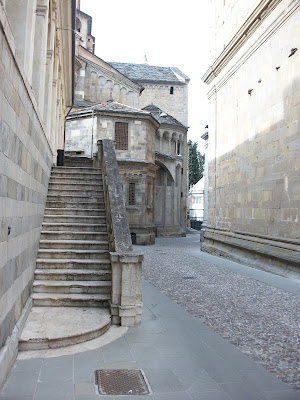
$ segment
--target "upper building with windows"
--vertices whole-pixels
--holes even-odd
[[[152,66],[147,64],[136,64],[107,62],[94,54],[94,46],[88,44],[96,40],[91,34],[91,17],[77,9],[76,20],[76,63],[75,104],[67,118],[65,151],[76,152],[91,157],[96,152],[97,140],[107,138],[114,139],[117,159],[123,180],[123,186],[128,218],[132,235],[137,244],[153,244],[156,236],[184,236],[186,229],[187,161],[187,106],[189,78],[177,68]]]

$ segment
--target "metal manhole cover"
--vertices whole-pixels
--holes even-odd
[[[129,370],[123,369],[115,370],[102,369],[104,370],[95,370],[95,376],[96,384],[98,385],[99,395],[141,395],[150,393],[150,388],[148,383],[142,370]]]
[[[188,280],[191,279],[189,280],[196,279],[195,277],[191,276],[183,276],[182,278],[186,280]]]

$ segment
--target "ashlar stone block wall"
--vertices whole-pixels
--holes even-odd
[[[128,123],[128,150],[116,150],[117,159],[137,159],[154,163],[155,152],[154,151],[155,129],[154,125],[146,119],[140,119],[133,116],[115,115],[102,115],[96,111],[93,117],[91,114],[82,118],[71,117],[67,119],[66,134],[66,138],[65,151],[83,151],[87,157],[91,157],[92,152],[96,152],[97,148],[97,140],[106,139],[115,139],[115,122],[123,122]],[[92,137],[93,139],[93,150],[91,149]]]
[[[0,349],[5,344],[21,314],[30,293],[36,260],[47,192],[48,183],[52,161],[52,153],[37,114],[30,95],[21,75],[3,30],[0,27],[0,190],[0,218],[1,222],[0,241]]]
[[[245,257],[257,266],[267,263],[274,266],[280,258],[278,266],[284,268],[299,263],[300,226],[299,222],[300,192],[300,175],[299,171],[300,137],[299,125],[300,109],[300,50],[291,55],[291,48],[297,47],[297,42],[300,32],[300,2],[288,1],[277,2],[266,18],[261,18],[252,33],[237,53],[230,59],[224,57],[225,66],[211,81],[209,96],[210,105],[209,142],[209,173],[208,224],[211,231],[207,232],[204,247],[207,251],[218,252],[231,257],[235,254],[240,258]],[[218,69],[217,62],[213,67]]]
[[[60,2],[41,0],[0,0],[0,387],[14,361],[18,351],[18,340],[31,306],[30,294],[34,274],[51,167],[56,160],[56,150],[63,147],[65,108],[72,103],[72,37],[71,0]],[[57,30],[58,22],[71,29]]]
[[[143,83],[144,90],[138,99],[139,103],[139,109],[147,106],[153,104],[176,119],[180,122],[185,126],[188,126],[188,84],[181,85],[168,83],[169,84],[153,83],[154,84]],[[172,87],[173,89],[173,94],[170,93]]]
[[[215,29],[218,33],[216,36],[212,34],[210,38],[211,42],[211,50],[217,57],[229,43],[240,27],[241,21],[245,21],[262,0],[247,0],[246,6],[244,0],[213,0],[208,17],[212,20],[212,25],[215,25]]]

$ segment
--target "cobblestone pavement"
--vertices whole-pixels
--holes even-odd
[[[300,348],[299,344],[300,334],[299,322],[300,318],[299,302],[300,296],[272,286],[247,276],[193,257],[189,252],[199,249],[199,234],[174,239],[158,238],[154,246],[134,246],[134,251],[144,252],[143,277],[193,315],[199,318],[207,325],[274,374],[280,379],[296,389],[300,390]]]

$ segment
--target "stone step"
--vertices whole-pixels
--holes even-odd
[[[103,209],[97,208],[86,209],[82,208],[68,208],[60,207],[62,208],[53,207],[51,208],[46,208],[45,210],[45,214],[49,216],[50,215],[62,215],[66,216],[67,215],[94,216],[105,216],[105,211],[103,207]]]
[[[52,171],[50,179],[53,180],[58,180],[62,181],[65,180],[70,181],[68,180],[72,179],[76,182],[87,182],[89,181],[94,182],[102,181],[102,174],[99,172],[89,171],[91,172],[85,172],[65,171]]]
[[[94,259],[98,259],[102,260],[105,259],[109,259],[109,254],[108,250],[90,250],[82,249],[84,250],[74,249],[76,250],[68,249],[51,249],[39,249],[38,253],[38,257],[42,259]]]
[[[105,308],[63,307],[33,307],[20,337],[19,346],[19,350],[23,351],[30,350],[40,350],[63,347],[74,344],[78,344],[98,337],[105,333],[110,328],[111,320],[109,310]]]
[[[52,169],[53,172],[58,172],[62,171],[66,173],[68,172],[87,173],[91,172],[96,174],[100,172],[101,174],[101,168],[87,167],[86,166],[82,167],[76,166],[77,167],[65,166],[53,166]]]
[[[94,192],[90,194],[83,193],[80,195],[70,195],[58,194],[48,194],[47,199],[47,205],[49,201],[50,202],[59,202],[67,204],[69,208],[71,203],[75,204],[78,208],[79,203],[87,203],[94,204],[98,203],[102,205],[102,207],[104,203],[104,199],[103,192],[100,196],[100,194],[95,194]]]
[[[110,294],[73,294],[53,293],[55,294],[47,293],[32,293],[33,305],[34,306],[59,307],[109,307]]]
[[[46,208],[50,208],[52,209],[56,208],[61,209],[75,209],[80,210],[85,209],[83,210],[92,209],[99,209],[103,211],[104,211],[104,204],[103,197],[101,201],[96,201],[99,199],[95,199],[97,200],[93,202],[83,201],[77,201],[77,202],[65,200],[66,201],[57,201],[57,198],[54,198],[54,200],[50,200],[48,199],[46,203]]]
[[[74,293],[109,294],[111,293],[111,281],[65,281],[37,280],[33,282],[33,293]]]
[[[55,230],[62,231],[72,231],[76,232],[80,231],[85,232],[106,232],[107,229],[106,224],[86,224],[66,223],[62,223],[58,225],[54,223],[50,223],[46,222],[48,223],[43,223],[42,227],[43,231],[51,231]]]
[[[95,190],[100,191],[98,190],[103,190],[103,185],[101,181],[99,182],[88,181],[86,182],[74,182],[71,178],[70,181],[60,182],[56,180],[56,181],[49,182],[49,189],[54,190],[62,190],[60,189],[69,190],[73,190],[75,189],[83,191],[88,190]]]
[[[58,231],[53,230],[50,230],[46,231],[42,231],[41,234],[41,239],[46,240],[81,240],[79,241],[85,240],[92,241],[90,240],[96,241],[94,240],[107,241],[108,237],[106,232],[96,232],[68,231],[64,230]]]
[[[79,249],[84,250],[82,249],[93,250],[107,250],[108,252],[108,242],[106,241],[99,241],[77,240],[45,240],[41,239],[40,242],[40,249]]]
[[[92,183],[103,183],[101,174],[87,174],[65,173],[52,173],[50,177],[50,179],[49,183],[73,183],[87,183],[85,182]]]
[[[93,160],[92,158],[84,157],[76,155],[72,156],[65,155],[64,160],[64,166],[85,165],[93,166]]]
[[[106,220],[105,216],[92,216],[64,215],[57,215],[53,214],[47,215],[45,213],[43,223],[51,223],[55,224],[68,223],[82,224],[80,223],[91,224],[105,224]]]
[[[111,281],[111,271],[107,270],[98,270],[76,269],[48,269],[35,269],[35,280],[45,280],[68,281],[94,281],[92,280],[101,281]]]
[[[66,159],[64,161],[64,165],[62,166],[69,167],[82,167],[93,168],[93,161],[91,160],[78,160],[74,159],[70,160]]]
[[[81,195],[86,196],[101,197],[105,196],[104,195],[103,189],[81,189],[79,188],[67,189],[62,186],[58,185],[60,186],[56,189],[54,189],[49,186],[48,191],[48,196],[51,195],[51,196],[56,195],[54,196],[61,197],[62,195],[69,196],[73,196],[73,195],[77,196]]]
[[[38,258],[36,264],[38,269],[71,269],[69,270],[76,269],[82,269],[101,270],[110,271],[111,267],[110,260],[108,259],[77,259],[44,259]]]

